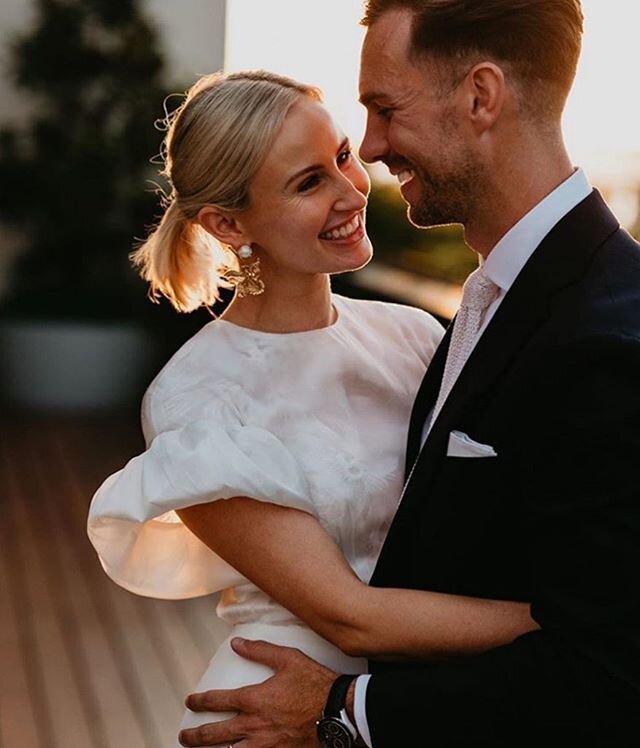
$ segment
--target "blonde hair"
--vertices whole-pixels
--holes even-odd
[[[209,306],[219,299],[219,287],[229,286],[224,276],[225,269],[237,268],[237,260],[231,249],[217,242],[196,220],[203,206],[213,206],[230,211],[241,211],[249,207],[249,187],[270,149],[291,107],[302,95],[321,102],[322,95],[319,89],[267,71],[248,71],[228,74],[216,73],[202,77],[187,91],[184,103],[166,119],[167,133],[163,146],[165,164],[162,172],[169,180],[173,192],[164,201],[164,213],[159,223],[130,257],[143,278],[150,283],[150,298],[157,302],[161,295],[166,297],[179,312],[190,312],[203,305]]]

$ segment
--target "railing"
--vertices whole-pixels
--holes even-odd
[[[416,306],[430,312],[446,325],[456,313],[461,299],[462,289],[459,285],[420,276],[414,273],[377,262],[373,262],[356,273],[334,276],[332,286],[337,293],[365,298],[373,298]]]

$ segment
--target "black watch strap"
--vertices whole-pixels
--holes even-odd
[[[357,730],[351,723],[346,713],[345,704],[349,686],[357,675],[340,675],[333,683],[329,691],[325,708],[322,717],[317,723],[317,735],[322,748],[353,748],[357,740]]]
[[[331,686],[327,699],[326,705],[323,713],[323,717],[331,717],[340,718],[340,713],[345,707],[345,702],[349,688],[352,682],[358,676],[351,674],[343,674],[338,677]]]

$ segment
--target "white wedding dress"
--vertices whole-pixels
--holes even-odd
[[[257,332],[220,319],[210,322],[180,348],[149,386],[142,404],[142,424],[148,449],[102,483],[92,499],[87,530],[106,572],[116,583],[137,594],[170,599],[194,597],[223,590],[216,614],[234,627],[231,634],[296,647],[339,672],[364,672],[366,661],[347,657],[223,561],[183,526],[174,510],[178,508],[242,495],[311,512],[334,539],[359,577],[368,583],[402,490],[407,429],[414,396],[443,331],[437,320],[422,311],[399,305],[332,296],[338,319],[330,327],[306,332],[283,334]],[[227,640],[221,645],[194,691],[233,687],[263,681],[272,673],[265,667],[234,655]],[[231,715],[186,713],[181,727],[193,726]]]

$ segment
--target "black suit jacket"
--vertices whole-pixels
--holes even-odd
[[[435,403],[451,334],[449,329],[425,377],[414,406],[409,433],[407,468],[412,473],[371,582],[376,586],[414,588],[490,598],[531,601],[533,616],[542,628],[479,656],[412,667],[369,663],[373,675],[367,691],[367,712],[374,748],[394,748],[401,745],[465,746],[534,744],[542,737],[564,738],[577,745],[637,745],[613,733],[640,721],[640,416],[640,247],[620,226],[595,190],[554,227],[524,267],[476,346],[437,419],[420,455],[420,436],[426,416]],[[446,457],[450,431],[459,430],[497,450],[496,458]]]

